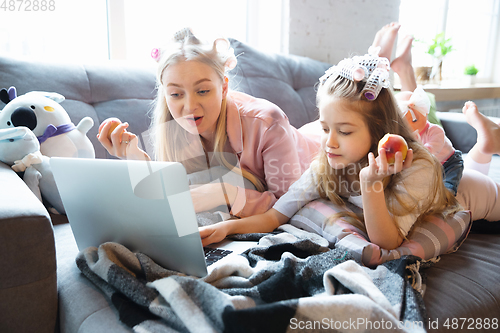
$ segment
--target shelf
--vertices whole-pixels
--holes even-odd
[[[433,93],[436,97],[436,101],[470,100],[485,99],[491,99],[500,98],[500,85],[496,84],[475,84],[477,85],[465,87],[451,86],[442,85],[444,86],[431,85],[427,85],[423,86],[424,90]]]
[[[422,85],[423,89],[426,91],[434,94],[436,98],[436,102],[447,101],[469,100],[486,99],[493,99],[500,98],[500,84],[487,84],[479,83],[472,86],[461,86],[457,84],[448,84],[444,83],[440,85],[432,84]],[[395,90],[399,90],[399,87],[395,87]]]

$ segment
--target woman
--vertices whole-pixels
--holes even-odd
[[[319,143],[301,133],[290,124],[284,112],[275,105],[265,100],[255,98],[240,92],[229,91],[226,73],[237,65],[234,53],[226,39],[217,39],[213,43],[203,44],[188,28],[176,33],[172,45],[154,53],[158,62],[157,79],[158,92],[151,127],[156,160],[182,162],[193,183],[206,183],[202,186],[191,185],[191,192],[196,212],[209,210],[227,204],[231,214],[240,217],[262,213],[271,208],[276,201],[307,168],[319,149]],[[137,135],[126,131],[128,123],[122,123],[111,132],[110,139],[105,135],[100,135],[99,140],[109,153],[120,158],[151,160],[150,156],[139,148]],[[102,125],[101,133],[108,133],[112,126],[109,122]],[[242,181],[235,180],[234,175],[241,175],[251,186],[244,186]],[[215,178],[223,178],[221,182],[209,183]],[[225,176],[230,169],[231,176]],[[203,177],[210,173],[211,178]]]

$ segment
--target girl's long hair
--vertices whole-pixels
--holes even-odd
[[[393,216],[404,216],[418,209],[424,212],[417,220],[414,226],[432,215],[445,217],[460,210],[461,208],[454,196],[444,185],[442,167],[438,160],[421,144],[412,137],[411,130],[400,114],[392,92],[388,88],[383,88],[376,99],[369,102],[362,94],[365,82],[355,82],[339,76],[335,78],[330,78],[319,85],[317,95],[317,106],[324,98],[340,98],[351,102],[353,112],[359,113],[363,118],[368,128],[371,139],[370,151],[378,157],[378,141],[387,133],[397,134],[403,137],[413,152],[413,161],[423,161],[423,165],[429,169],[429,178],[421,181],[430,181],[433,185],[427,201],[419,202],[399,187],[405,185],[405,179],[413,171],[411,167],[391,176],[386,177],[383,181],[383,188],[388,209]],[[326,153],[323,148],[311,165],[317,178],[318,188],[321,197],[342,206],[346,205],[338,193],[341,185],[347,183],[345,177],[346,169],[337,170],[330,167]],[[363,216],[348,212],[336,214],[330,217],[330,223],[342,218],[356,227],[366,233]],[[359,179],[359,171],[369,163],[366,156],[353,167]]]
[[[162,82],[163,73],[168,67],[184,61],[198,61],[211,67],[220,78],[222,84],[226,78],[226,70],[233,68],[236,63],[234,52],[226,38],[218,38],[210,44],[201,42],[189,29],[185,29],[175,35],[175,41],[160,51],[156,76],[156,84],[157,92],[150,130],[152,134],[152,143],[156,160],[181,162],[189,173],[206,169],[208,157],[199,155],[200,151],[196,149],[196,144],[201,141],[205,154],[206,152],[204,141],[201,136],[191,134],[182,128],[174,119],[166,103],[165,92]],[[226,124],[227,116],[227,97],[222,100],[220,114],[217,120],[213,146],[214,156],[220,164],[250,180],[260,192],[266,190],[260,180],[248,171],[237,167],[228,162],[223,153],[227,140]]]

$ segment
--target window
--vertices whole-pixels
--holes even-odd
[[[213,37],[224,36],[238,39],[262,50],[273,52],[281,52],[287,47],[282,41],[285,34],[282,11],[288,5],[288,0],[185,0],[181,1],[165,0],[37,0],[37,3],[53,4],[52,8],[26,7],[36,1],[16,0],[0,0],[0,30],[2,34],[0,41],[0,54],[16,57],[26,56],[42,60],[86,62],[109,59],[121,59],[139,61],[149,61],[151,49],[161,46],[178,30],[188,26],[202,36]]]
[[[0,30],[2,34],[0,41],[0,55],[7,55],[13,57],[35,57],[40,60],[55,61],[93,61],[107,58],[108,53],[106,1],[100,0],[68,0],[42,1],[0,0]]]
[[[128,59],[137,60],[144,59],[144,56],[149,54],[152,48],[162,46],[177,31],[185,27],[191,27],[196,34],[207,37],[231,37],[250,44],[255,47],[272,52],[279,52],[282,27],[281,12],[284,0],[193,0],[175,1],[153,0],[123,0],[123,13],[125,50],[124,57]]]
[[[432,66],[432,59],[425,52],[425,42],[430,42],[436,34],[444,31],[446,38],[451,38],[454,51],[448,54],[443,61],[443,80],[457,81],[463,79],[465,66],[474,65],[479,69],[477,76],[479,82],[493,82],[493,72],[499,68],[495,66],[495,61],[498,57],[499,41],[500,0],[422,0],[418,1],[408,0],[401,0],[400,13],[400,22],[402,26],[400,33],[400,37],[410,34],[422,42],[415,41],[412,54],[414,67],[421,66]]]
[[[231,37],[244,40],[246,33],[246,1],[217,0],[213,1],[186,0],[182,1],[169,1],[147,0],[143,1],[131,0],[124,0],[123,5],[123,12],[125,51],[123,55],[128,59],[137,60],[144,59],[154,47],[160,47],[173,36],[175,32],[185,27],[191,27],[195,33],[205,36],[218,36],[230,33]]]

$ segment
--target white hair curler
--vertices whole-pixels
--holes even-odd
[[[373,72],[369,77],[366,84],[361,93],[370,101],[375,100],[383,87],[388,88],[388,81],[389,75],[388,71],[381,68],[376,68]]]
[[[321,84],[323,84],[332,76],[335,78],[339,76],[349,80],[359,82],[366,81],[365,87],[363,88],[362,93],[369,101],[375,100],[383,87],[386,88],[389,86],[389,78],[390,64],[388,58],[380,57],[376,54],[371,53],[363,56],[355,56],[351,58],[344,59],[336,65],[330,67],[320,79]]]

